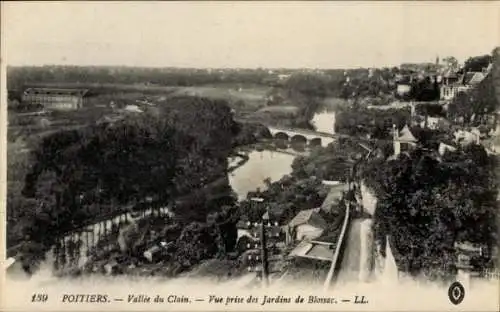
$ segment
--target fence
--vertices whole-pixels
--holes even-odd
[[[344,220],[340,234],[337,243],[334,255],[332,261],[331,266],[324,284],[324,290],[326,290],[330,287],[338,262],[339,255],[342,248],[344,244],[343,243],[346,232],[350,219],[350,210],[351,208],[349,203],[346,203],[346,210]]]
[[[483,271],[481,275],[485,278],[491,280],[500,280],[500,271],[497,269],[488,269],[484,271]]]

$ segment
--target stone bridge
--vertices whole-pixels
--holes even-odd
[[[288,128],[283,127],[267,126],[270,132],[274,139],[282,140],[293,143],[298,143],[310,146],[321,146],[325,147],[334,141],[336,136],[332,134],[308,130]]]

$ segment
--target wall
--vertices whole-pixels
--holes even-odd
[[[375,212],[377,201],[377,199],[372,191],[362,182],[360,186],[361,191],[362,201],[363,210],[367,213],[373,216]]]
[[[372,227],[373,223],[373,219],[366,219],[361,222],[360,227],[360,251],[359,282],[366,282],[370,279],[373,268],[373,229]]]
[[[383,281],[392,282],[398,279],[398,272],[394,257],[390,248],[388,239],[387,237],[386,242],[376,242],[373,238],[373,223],[372,219],[363,220],[361,227],[361,240],[360,273],[360,280],[365,281],[369,279],[372,272],[375,278]],[[365,212],[372,216],[374,215],[376,209],[377,199],[373,191],[368,188],[364,183],[361,183],[362,206]],[[382,250],[385,250],[385,258],[382,254]]]

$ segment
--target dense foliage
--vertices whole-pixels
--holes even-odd
[[[357,136],[369,136],[376,139],[392,139],[391,129],[394,123],[400,130],[405,124],[409,124],[411,114],[409,109],[389,109],[385,110],[369,109],[362,107],[350,107],[337,112],[335,126],[336,133]]]
[[[308,157],[298,157],[293,161],[291,174],[286,176],[275,182],[266,181],[267,185],[264,191],[250,192],[247,197],[260,197],[265,200],[262,204],[248,200],[241,202],[240,207],[240,213],[253,221],[258,221],[267,208],[277,221],[284,223],[289,222],[300,210],[320,207],[330,189],[322,184],[322,180],[329,180],[346,182],[351,168],[362,156],[366,154],[367,150],[358,144],[360,140],[352,139],[339,139],[327,147],[313,150]],[[332,224],[339,220],[337,216],[323,216],[327,219],[331,217]]]
[[[345,73],[346,76],[340,89],[340,96],[346,99],[355,97],[356,98],[370,97],[375,98],[385,95],[391,94],[396,90],[395,79],[395,75],[400,71],[396,68],[383,68],[381,69],[359,69],[347,70]]]
[[[439,85],[436,79],[434,81],[428,76],[420,80],[416,80],[412,83],[409,95],[410,99],[417,101],[427,102],[430,101],[435,101],[439,100],[440,96],[440,90]]]
[[[485,54],[487,55],[483,55],[472,57],[470,57],[465,61],[463,71],[466,72],[480,72],[485,68],[492,62],[493,56],[491,55]]]
[[[408,155],[403,154],[397,159],[389,162],[375,161],[364,167],[364,179],[371,188],[375,190],[379,199],[374,222],[376,238],[383,244],[388,234],[399,269],[413,274],[424,273],[429,274],[450,273],[454,260],[454,243],[466,241],[491,247],[498,241],[496,235],[496,207],[497,185],[493,170],[497,164],[495,158],[488,156],[482,146],[472,145],[446,154],[440,159],[428,152],[419,149]]]
[[[321,187],[322,185],[320,180],[313,177],[305,179],[298,179],[292,176],[285,176],[278,181],[271,183],[268,181],[266,190],[262,191],[250,192],[247,198],[258,197],[265,199],[263,203],[254,202],[248,199],[240,203],[240,213],[253,222],[260,221],[262,216],[268,208],[273,220],[283,224],[291,220],[299,211],[307,209],[315,208],[321,205],[326,194],[325,189]]]
[[[239,130],[232,118],[229,108],[222,102],[203,99],[181,97],[171,100],[158,111],[136,115],[111,123],[104,123],[73,130],[62,130],[44,138],[33,152],[31,171],[25,176],[24,199],[7,203],[10,211],[16,211],[16,217],[10,220],[13,224],[21,223],[25,226],[19,230],[26,235],[26,239],[46,249],[53,244],[54,239],[65,232],[90,222],[119,213],[149,198],[153,205],[167,205],[180,196],[188,194],[214,181],[220,181],[227,184],[227,158],[233,145],[233,139]],[[205,202],[202,197],[192,205],[185,205],[175,211],[181,218],[205,221],[206,215],[220,207]],[[219,202],[224,202],[223,198],[218,198]]]

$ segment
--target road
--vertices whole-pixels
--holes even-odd
[[[337,273],[336,283],[341,284],[349,282],[353,282],[357,281],[359,275],[360,269],[361,245],[361,225],[362,219],[353,218],[350,223],[349,229],[348,230],[345,244],[341,256],[338,274]]]

